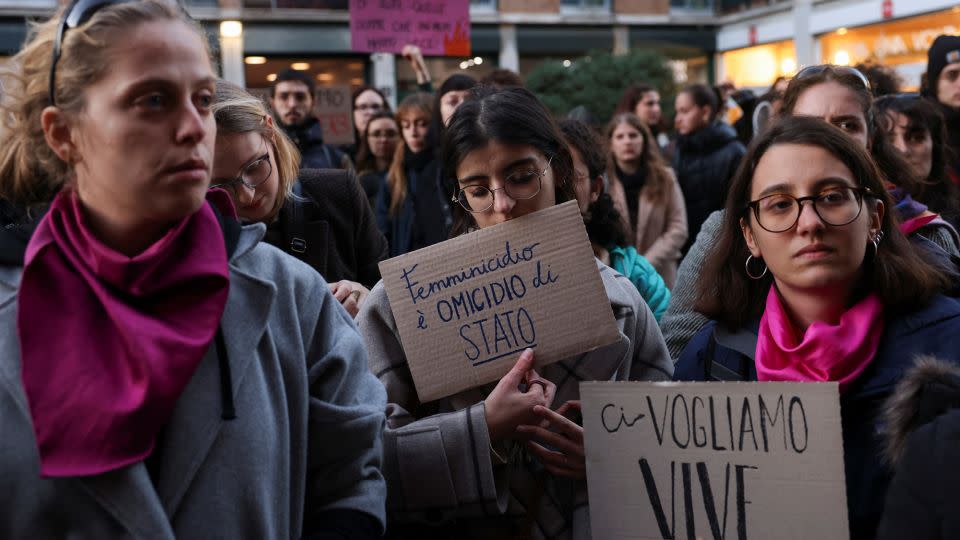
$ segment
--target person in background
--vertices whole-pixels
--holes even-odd
[[[476,80],[465,74],[454,74],[445,80],[436,93],[433,107],[434,115],[431,124],[430,138],[434,146],[439,146],[439,141],[442,140],[444,129],[453,113],[468,97],[471,89],[477,85]]]
[[[388,488],[389,538],[559,538],[582,540],[590,539],[582,427],[563,415],[579,408],[579,380],[666,380],[673,368],[650,310],[630,281],[597,261],[598,271],[622,336],[620,342],[534,370],[534,351],[523,352],[512,369],[496,383],[481,385],[433,402],[419,401],[383,282],[375,286],[357,321],[371,355],[371,369],[386,387],[389,400],[384,459]],[[443,140],[443,165],[449,176],[457,178],[454,235],[482,229],[575,199],[572,187],[572,159],[550,113],[531,92],[518,87],[496,91],[482,86],[453,115]],[[577,310],[575,301],[567,309]]]
[[[746,150],[738,140],[733,128],[717,119],[718,103],[716,94],[710,87],[700,84],[686,86],[677,96],[675,106],[676,111],[675,126],[679,136],[673,162],[673,168],[684,196],[688,227],[688,240],[682,251],[686,252],[707,216],[723,207],[729,182]]]
[[[332,146],[324,143],[321,125],[313,112],[316,90],[315,84],[309,73],[291,69],[285,69],[279,73],[271,88],[270,99],[276,118],[283,130],[298,148],[302,156],[301,167],[315,169],[327,169],[331,168],[352,169],[349,156]]]
[[[882,403],[918,355],[935,355],[956,365],[960,362],[960,303],[941,294],[951,283],[940,269],[928,263],[901,231],[890,209],[893,203],[879,171],[865,148],[839,129],[815,118],[798,116],[782,119],[756,140],[732,184],[718,240],[709,253],[698,289],[697,310],[714,320],[693,338],[676,365],[675,381],[755,381],[838,382],[850,536],[852,540],[872,539],[881,516],[890,470],[881,460],[882,445],[875,433],[882,424]]]
[[[303,169],[299,167],[299,153],[282,131],[278,129],[261,101],[230,82],[218,80],[216,91],[216,102],[212,108],[218,129],[213,170],[213,186],[225,189],[234,200],[240,218],[247,222],[267,224],[265,241],[310,265],[329,282],[331,291],[349,313],[355,316],[371,287],[380,279],[378,264],[387,256],[387,242],[378,229],[372,212],[355,177],[349,171]]]
[[[384,110],[372,116],[363,133],[356,161],[356,166],[358,177],[372,209],[376,207],[376,198],[386,181],[386,176],[400,141],[400,130],[394,115]]]
[[[655,87],[646,83],[640,83],[629,86],[624,92],[614,113],[633,113],[644,123],[653,135],[658,147],[664,149],[670,141],[666,131],[662,114],[660,93]]]
[[[674,286],[681,250],[687,239],[687,219],[683,195],[672,171],[665,165],[645,124],[633,113],[619,113],[612,118],[606,130],[606,140],[609,150],[606,169],[607,189],[622,220],[628,243],[652,264],[670,288]]]
[[[366,85],[355,88],[351,95],[352,110],[351,115],[354,133],[354,143],[341,147],[341,150],[349,156],[356,165],[359,149],[363,141],[363,134],[370,119],[376,114],[384,112],[390,114],[390,106],[382,92],[374,87]]]
[[[386,486],[380,471],[385,390],[369,372],[361,337],[318,273],[261,241],[263,225],[241,226],[227,193],[208,189],[217,128],[212,111],[216,80],[205,30],[174,0],[140,0],[136,2],[74,2],[60,7],[50,20],[35,25],[3,78],[0,195],[25,208],[46,210],[17,231],[3,230],[0,257],[0,431],[4,436],[0,456],[0,538],[91,538],[376,539],[384,533]]]
[[[947,145],[950,150],[950,177],[954,183],[960,184],[960,36],[942,35],[936,38],[928,51],[928,61],[925,82],[924,95],[938,106],[947,126]]]
[[[871,113],[873,146],[880,144],[876,138],[886,138],[888,144],[900,151],[913,170],[914,176],[918,178],[915,198],[956,228],[960,219],[960,188],[949,179],[947,158],[949,151],[946,145],[946,126],[942,116],[934,104],[916,94],[892,94],[875,100]]]
[[[479,84],[484,85],[490,85],[499,89],[511,87],[524,87],[522,78],[515,71],[500,68],[492,71],[479,80]]]
[[[893,68],[873,62],[858,63],[853,67],[862,73],[867,79],[874,98],[879,98],[882,96],[896,94],[900,93],[903,82],[901,78]]]
[[[932,357],[921,357],[897,385],[894,392],[885,405],[883,435],[886,445],[885,456],[895,472],[888,490],[882,518],[878,527],[876,540],[946,540],[960,537],[960,515],[956,510],[960,501],[956,487],[960,481],[960,468],[955,466],[960,457],[960,370],[955,364]]]
[[[670,295],[668,287],[657,270],[629,241],[622,217],[610,195],[604,187],[604,176],[607,160],[597,137],[588,124],[573,119],[565,119],[558,124],[573,159],[574,191],[596,257],[602,262],[627,277],[636,287],[658,321],[668,306]],[[685,227],[685,218],[681,221]]]
[[[389,255],[393,257],[437,243],[447,239],[452,221],[447,194],[436,157],[436,149],[429,144],[428,135],[431,117],[435,114],[432,108],[433,100],[429,94],[419,93],[407,97],[399,104],[396,117],[401,129],[403,144],[398,145],[387,175],[387,182],[379,192],[375,209],[377,225],[386,237],[389,245]]]

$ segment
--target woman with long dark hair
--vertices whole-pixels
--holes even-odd
[[[356,167],[358,178],[368,198],[371,208],[375,208],[377,195],[386,182],[386,177],[401,138],[399,125],[394,115],[384,110],[373,115],[368,122],[366,128],[362,133],[361,141],[356,160]]]
[[[652,314],[630,282],[598,262],[599,273],[622,335],[620,342],[534,370],[532,350],[524,351],[511,371],[494,384],[482,385],[434,402],[419,401],[383,284],[377,284],[357,320],[371,355],[371,370],[377,373],[389,396],[385,459],[389,496],[390,531],[396,538],[589,538],[582,428],[562,414],[578,407],[580,380],[667,379],[673,370]],[[452,117],[444,138],[443,165],[449,176],[457,179],[453,235],[488,227],[574,199],[572,157],[548,110],[528,91],[517,87],[495,91],[486,87],[460,105]],[[517,387],[525,382],[526,393]]]
[[[895,94],[881,97],[874,102],[871,117],[873,124],[872,146],[883,144],[878,138],[886,138],[886,143],[899,150],[912,169],[913,174],[917,179],[915,198],[957,228],[960,217],[960,191],[949,175],[949,167],[946,124],[939,110],[932,103],[916,94]]]
[[[873,161],[864,148],[840,130],[814,118],[794,117],[781,120],[754,142],[730,189],[718,239],[709,252],[698,288],[697,310],[713,320],[693,338],[676,365],[676,380],[839,381],[850,533],[854,540],[871,538],[881,515],[890,472],[881,461],[881,442],[876,436],[882,402],[918,355],[934,355],[954,363],[960,362],[960,303],[941,294],[951,283],[940,269],[927,262],[901,231],[890,209],[893,202]]]

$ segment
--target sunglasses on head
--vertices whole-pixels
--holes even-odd
[[[827,64],[816,65],[808,66],[800,70],[794,77],[796,79],[802,79],[820,74],[829,69],[838,73],[856,76],[863,84],[867,91],[871,89],[870,82],[864,74],[858,70],[852,67]]]

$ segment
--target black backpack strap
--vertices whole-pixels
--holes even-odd
[[[286,219],[284,225],[285,242],[287,251],[294,256],[302,260],[306,260],[306,254],[308,247],[306,239],[306,217],[304,209],[304,205],[302,180],[297,180],[294,184],[292,189],[293,195],[287,206]]]
[[[705,350],[704,367],[704,381],[721,381],[734,382],[751,380],[750,373],[750,366],[754,362],[757,340],[757,335],[749,331],[743,330],[736,332],[730,332],[718,324],[714,328]],[[737,372],[719,362],[715,362],[717,345],[733,350],[739,354],[739,363]]]

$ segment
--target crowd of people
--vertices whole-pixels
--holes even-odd
[[[0,139],[0,322],[0,418],[1,538],[296,538],[324,540],[379,538],[591,538],[579,386],[580,381],[830,381],[839,383],[850,538],[952,538],[960,534],[952,467],[960,442],[960,35],[934,40],[920,94],[900,93],[889,68],[810,65],[760,96],[725,85],[688,84],[675,95],[673,129],[668,128],[658,89],[639,80],[627,88],[606,127],[583,121],[582,109],[559,118],[506,69],[479,81],[457,73],[436,88],[417,47],[404,49],[420,86],[392,111],[383,93],[366,85],[353,92],[354,145],[327,144],[314,113],[315,82],[295,69],[279,73],[266,102],[216,76],[203,30],[175,0],[72,2],[34,28],[4,74]],[[610,345],[539,368],[528,349],[501,379],[435,401],[420,401],[378,266],[380,261],[570,201],[578,205],[621,338]]]

